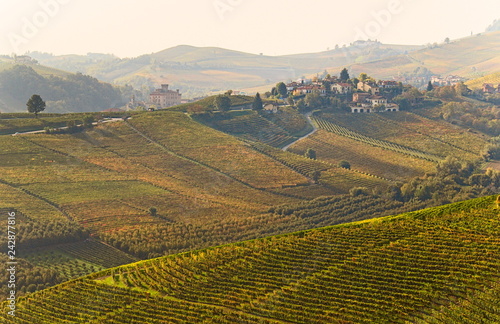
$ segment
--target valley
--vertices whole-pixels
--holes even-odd
[[[498,307],[500,156],[500,86],[498,74],[500,31],[488,32],[425,46],[389,45],[369,39],[322,52],[279,56],[257,55],[215,47],[179,46],[133,58],[119,58],[113,54],[55,55],[38,52],[0,57],[0,262],[8,266],[5,276],[0,277],[0,323],[13,323],[499,323]],[[154,101],[150,96],[175,96],[175,104]],[[167,91],[169,85],[194,100],[182,101],[178,91]],[[32,104],[35,93],[47,103]]]

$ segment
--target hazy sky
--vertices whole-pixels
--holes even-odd
[[[275,55],[322,51],[337,45],[348,44],[360,38],[369,38],[392,44],[424,44],[443,41],[447,37],[454,39],[481,32],[496,19],[500,19],[500,0],[363,0],[352,1],[330,0],[117,0],[0,0],[0,54],[22,54],[28,51],[38,51],[60,54],[112,53],[122,57],[131,57],[154,52],[178,45],[214,46],[253,53]]]

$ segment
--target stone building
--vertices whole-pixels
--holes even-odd
[[[182,94],[180,94],[178,89],[175,91],[168,89],[169,85],[167,84],[162,84],[160,89],[156,89],[155,91],[150,94],[150,102],[155,105],[159,108],[165,108],[181,104]]]

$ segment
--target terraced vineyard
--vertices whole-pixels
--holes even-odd
[[[495,196],[478,199],[391,217],[289,234],[165,257],[111,269],[39,292],[17,301],[16,318],[8,317],[5,302],[0,317],[7,323],[127,323],[199,323],[410,323],[443,323],[497,322],[500,317],[497,302],[500,264],[499,211],[494,204]],[[275,212],[286,213],[286,208]],[[323,201],[317,200],[320,209]]]
[[[36,266],[52,269],[63,275],[66,280],[72,279],[86,275],[109,268],[131,263],[138,260],[129,255],[102,243],[91,239],[87,239],[83,241],[65,244],[47,248],[38,248],[32,249],[27,252],[22,252],[21,256],[32,264]]]
[[[337,165],[342,161],[348,161],[353,169],[384,178],[396,181],[403,181],[426,173],[431,172],[435,169],[435,163],[427,160],[416,158],[411,156],[364,143],[353,139],[320,129],[315,133],[307,138],[300,141],[291,146],[288,151],[301,155],[305,153],[307,149],[313,149],[316,153],[318,161],[323,161],[333,165]]]
[[[325,185],[331,190],[338,194],[348,193],[353,187],[365,187],[371,189],[379,188],[380,189],[386,188],[390,183],[385,179],[357,170],[348,170],[329,163],[325,163],[323,159],[319,160],[314,160],[306,158],[304,156],[295,154],[270,147],[260,143],[249,144],[259,151],[271,157],[298,172],[308,177],[313,178],[315,173],[319,173],[320,177],[318,182]],[[309,138],[297,143],[308,142]]]
[[[265,114],[263,116],[289,133],[293,135],[300,136],[296,134],[305,134],[311,131],[312,129],[306,117],[301,114],[295,109],[291,107],[280,107],[277,113]]]
[[[486,140],[475,134],[470,133],[463,129],[446,123],[434,121],[425,117],[409,112],[398,112],[387,114],[359,114],[354,116],[345,114],[326,114],[321,117],[338,126],[343,127],[360,134],[378,140],[386,141],[428,154],[428,155],[437,157],[454,156],[461,159],[470,161],[478,158],[481,148],[486,144]]]
[[[470,89],[475,90],[481,89],[484,83],[489,83],[495,85],[496,85],[500,84],[500,72],[496,72],[482,77],[467,81],[465,83]]]
[[[276,147],[282,147],[291,142],[295,139],[294,134],[309,130],[308,124],[304,117],[296,112],[290,112],[286,113],[280,112],[274,115],[264,116],[252,111],[234,112],[230,117],[225,119],[211,118],[204,118],[198,117],[197,119],[206,124],[225,133],[249,140],[261,142]]]
[[[205,217],[226,216],[236,213],[244,216],[267,209],[271,205],[288,202],[294,199],[262,190],[309,184],[308,179],[277,162],[257,152],[231,137],[193,122],[182,114],[166,113],[163,117],[145,118],[135,117],[134,126],[123,123],[107,124],[82,134],[53,136],[39,135],[6,137],[11,143],[5,147],[24,147],[30,154],[14,153],[2,161],[5,167],[4,177],[10,181],[17,181],[10,187],[5,185],[5,190],[25,191],[52,203],[44,203],[55,214],[61,209],[68,216],[92,230],[101,232],[120,228],[159,224],[170,221],[192,221],[203,222]],[[153,206],[157,208],[161,217],[152,217],[146,211]],[[161,129],[167,120],[170,124],[164,132],[152,133],[150,128]],[[35,160],[41,166],[37,168],[29,162]],[[206,132],[206,137],[196,136],[201,132]],[[28,216],[32,213],[27,210],[20,210]],[[35,178],[40,181],[32,183]]]
[[[317,126],[317,127],[342,136],[371,145],[396,152],[408,155],[416,158],[420,158],[425,160],[437,162],[445,157],[436,155],[417,150],[410,147],[397,144],[383,140],[381,140],[355,132],[344,127],[340,126],[322,118],[313,116],[311,119]]]
[[[348,195],[338,195],[321,197],[295,204],[287,204],[276,207],[271,207],[267,213],[246,217],[241,216],[209,220],[200,224],[184,224],[180,223],[162,224],[130,230],[121,230],[102,234],[101,238],[110,244],[138,257],[145,258],[171,254],[245,240],[292,232],[307,229],[366,219],[415,210],[428,206],[425,202],[421,203],[417,202],[401,203],[374,196],[352,197]],[[331,195],[333,191],[322,191],[316,188],[314,194],[322,193]],[[307,217],[302,213],[295,213],[295,211],[307,212]],[[296,195],[304,195],[304,192],[300,192]]]

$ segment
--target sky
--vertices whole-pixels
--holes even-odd
[[[500,19],[500,0],[362,0],[352,1],[330,0],[121,0],[0,0],[0,54],[22,54],[32,51],[48,52],[56,55],[97,53],[114,54],[120,57],[134,57],[159,51],[179,45],[208,46],[220,47],[254,54],[279,55],[317,52],[351,43],[359,39],[375,39],[387,44],[420,45],[437,42],[443,42],[445,38],[455,39],[482,32],[496,19]]]

